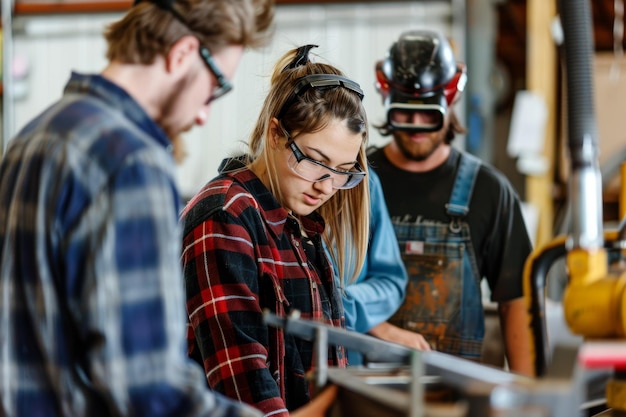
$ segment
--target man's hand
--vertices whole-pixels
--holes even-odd
[[[414,349],[427,351],[431,349],[429,344],[421,334],[400,328],[387,322],[384,322],[372,328],[369,332],[370,334],[383,340],[395,343]]]
[[[336,398],[338,390],[337,386],[331,385],[326,387],[307,404],[299,408],[290,414],[293,417],[325,417],[329,408],[334,402]]]

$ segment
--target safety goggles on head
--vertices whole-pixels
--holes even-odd
[[[361,101],[364,96],[363,92],[359,84],[345,77],[332,74],[312,74],[300,78],[296,84],[293,91],[281,108],[277,117],[280,120],[284,115],[288,108],[293,105],[297,98],[309,89],[313,88],[318,89],[323,89],[341,87],[345,88],[355,93]]]
[[[333,74],[311,74],[298,79],[296,84],[293,90],[282,106],[277,116],[280,121],[286,112],[302,94],[311,88],[320,89],[326,89],[340,87],[345,88],[357,94],[361,101],[364,96],[363,92],[359,84],[345,77]],[[317,45],[305,45],[299,47],[294,58],[283,70],[284,71],[296,68],[305,65],[309,62],[309,53],[311,49],[317,47]]]
[[[312,182],[319,182],[331,179],[333,189],[350,189],[356,186],[365,178],[366,174],[357,162],[350,171],[344,171],[335,169],[308,157],[302,152],[288,132],[280,125],[287,139],[286,147],[290,149],[292,153],[289,157],[288,161],[288,165],[293,172],[303,179]]]
[[[233,89],[233,85],[224,75],[217,65],[213,57],[208,48],[200,44],[199,51],[202,60],[216,80],[218,85],[214,87],[213,91],[205,103],[207,105],[217,99],[222,97]],[[171,13],[173,17],[186,27],[190,32],[194,33],[193,29],[189,26],[184,17],[173,7],[173,0],[148,0]],[[143,1],[141,0],[135,0],[134,6]]]

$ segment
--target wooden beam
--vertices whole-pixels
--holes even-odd
[[[543,156],[549,165],[545,173],[535,176],[529,175],[526,179],[526,200],[539,209],[539,217],[537,235],[535,246],[539,247],[549,242],[553,237],[554,216],[553,193],[553,182],[556,157],[557,140],[556,142],[557,110],[556,94],[557,90],[557,50],[551,34],[551,26],[556,15],[556,0],[527,0],[527,89],[543,97],[548,110],[547,120],[545,130]]]
[[[14,6],[14,12],[16,15],[33,14],[53,14],[76,13],[91,13],[127,11],[132,5],[134,0],[16,0]],[[382,0],[275,0],[276,5],[315,4],[348,3],[371,3]],[[398,0],[401,1],[411,1],[409,0]]]
[[[622,221],[626,216],[626,162],[623,162],[620,169],[620,177],[619,198],[618,207],[619,213],[619,217],[618,221]]]
[[[14,7],[14,15],[37,14],[52,14],[75,13],[115,12],[128,10],[133,4],[131,0],[106,0],[102,1],[16,1]]]

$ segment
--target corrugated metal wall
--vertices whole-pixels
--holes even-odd
[[[464,2],[432,1],[416,1],[304,6],[278,6],[276,18],[276,32],[272,44],[262,51],[246,52],[234,80],[235,90],[212,106],[208,125],[190,131],[184,138],[190,155],[179,168],[179,181],[183,195],[189,196],[216,174],[217,167],[224,156],[244,150],[247,138],[257,116],[268,85],[268,77],[274,63],[287,49],[307,43],[320,45],[314,51],[323,59],[339,67],[351,78],[360,83],[365,93],[364,103],[371,123],[382,121],[384,114],[379,97],[374,88],[374,62],[384,56],[388,48],[401,32],[409,29],[426,28],[440,30],[456,41],[460,57],[464,56],[464,23],[454,16],[464,16],[465,11],[459,9]],[[14,127],[18,130],[32,117],[58,98],[71,70],[87,72],[98,72],[107,64],[104,56],[105,44],[101,35],[103,27],[120,15],[86,15],[43,17],[21,17],[15,20],[14,49],[15,57],[26,59],[31,70],[24,84],[25,96],[15,101]],[[370,129],[372,144],[385,143],[375,130]]]

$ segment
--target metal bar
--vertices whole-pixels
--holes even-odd
[[[352,332],[341,328],[337,328],[320,323],[300,319],[295,313],[288,317],[279,317],[265,309],[264,315],[264,319],[267,324],[275,327],[283,328],[286,333],[293,334],[305,340],[314,341],[317,334],[317,327],[327,327],[328,343],[334,345],[342,346],[349,350],[357,351],[362,353],[367,361],[376,362],[394,363],[405,365],[409,365],[412,350],[402,346],[380,340],[363,334]]]
[[[427,374],[440,376],[444,382],[454,387],[463,388],[469,383],[479,382],[486,386],[505,385],[517,383],[528,383],[533,380],[529,378],[473,362],[444,353],[433,351],[424,352],[415,350],[366,335],[330,326],[322,323],[301,319],[297,312],[288,317],[279,317],[267,310],[264,313],[264,319],[267,324],[276,327],[283,328],[286,333],[292,334],[307,340],[314,341],[317,334],[317,327],[325,327],[327,331],[328,343],[332,345],[343,346],[347,349],[362,353],[366,360],[372,362],[380,362],[388,364],[411,365],[413,355],[422,360]]]
[[[424,376],[425,370],[424,363],[421,356],[414,354],[412,358],[411,369],[411,373],[412,377],[410,385],[410,392],[411,400],[409,404],[409,417],[424,417],[425,413],[424,391],[424,386],[422,382],[422,377]]]
[[[317,389],[321,389],[326,385],[328,378],[328,332],[326,328],[318,327],[316,330],[316,336],[314,342],[315,372],[315,383]]]

